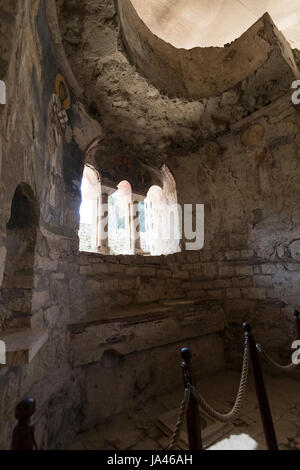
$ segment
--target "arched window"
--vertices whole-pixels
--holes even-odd
[[[167,186],[165,186],[163,190],[160,186],[152,186],[148,192],[145,202],[145,242],[144,242],[151,255],[166,255],[180,251],[180,223],[177,202],[177,198],[173,200],[167,190]]]
[[[132,228],[132,191],[130,183],[127,181],[121,181],[117,187],[118,191],[113,194],[109,197],[109,212],[108,217],[109,221],[108,232],[108,242],[111,254],[134,254],[134,246]]]
[[[180,241],[179,218],[177,204],[176,183],[166,166],[162,168],[162,187],[152,186],[146,195],[133,193],[130,182],[125,180],[120,182],[115,188],[101,184],[99,173],[89,165],[85,165],[82,182],[82,202],[80,212],[80,227],[79,234],[81,251],[90,251],[105,254],[130,254],[157,255],[168,254],[180,251]]]
[[[79,232],[80,246],[80,251],[97,251],[98,243],[98,221],[99,201],[101,197],[101,188],[100,177],[97,171],[89,165],[85,165],[82,181],[81,189],[82,197],[82,201],[80,209],[80,228]]]

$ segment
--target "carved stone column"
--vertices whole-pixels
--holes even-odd
[[[109,197],[115,190],[108,187],[102,186],[101,190],[99,218],[100,218],[99,223],[99,237],[100,245],[98,249],[99,253],[104,254],[110,254],[109,241],[109,232],[108,223],[109,219],[108,206],[108,201]]]
[[[131,220],[131,235],[132,243],[134,254],[142,254],[144,253],[141,247],[140,230],[140,216],[139,205],[145,198],[145,196],[134,194],[132,196]]]

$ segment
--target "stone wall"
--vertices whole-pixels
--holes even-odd
[[[9,364],[0,367],[0,419],[1,423],[0,449],[8,449],[14,423],[14,409],[18,401],[27,396],[33,396],[37,401],[37,411],[36,415],[38,443],[43,448],[60,447],[74,435],[79,427],[81,416],[81,393],[79,383],[69,361],[69,336],[65,328],[71,317],[68,274],[73,268],[63,261],[65,256],[73,253],[74,245],[78,251],[77,233],[79,221],[78,209],[80,202],[80,183],[84,151],[89,142],[101,132],[100,126],[89,119],[89,130],[81,136],[87,117],[67,83],[64,89],[65,96],[54,107],[54,96],[58,96],[63,79],[48,27],[44,1],[23,1],[9,2],[10,6],[1,10],[1,38],[4,34],[7,40],[1,46],[0,72],[7,87],[7,104],[0,106],[0,336],[7,341]],[[34,237],[24,231],[22,237],[18,228],[12,234],[7,225],[10,219],[12,203],[16,188],[22,186],[29,188],[38,210],[38,216],[34,223]],[[59,120],[58,110],[68,120],[64,123]],[[17,332],[18,341],[13,339],[12,328]],[[3,279],[4,272],[12,271],[11,275]],[[66,280],[56,273],[63,271]]]
[[[293,315],[293,309],[299,305],[299,294],[297,288],[299,276],[299,255],[294,255],[299,243],[293,241],[282,257],[277,255],[270,259],[258,257],[253,250],[234,249],[216,253],[210,250],[191,253],[187,252],[166,257],[132,257],[128,256],[108,257],[92,254],[81,254],[79,261],[83,290],[86,294],[87,302],[87,314],[96,314],[120,306],[142,304],[146,302],[159,302],[164,300],[177,299],[194,300],[200,303],[216,302],[224,309],[226,329],[226,354],[227,364],[231,367],[239,367],[242,350],[243,335],[242,322],[247,321],[253,324],[258,338],[273,353],[287,355],[295,334]]]
[[[292,310],[299,307],[300,299],[296,286],[299,281],[299,258],[297,250],[300,238],[299,223],[299,209],[296,195],[300,192],[299,168],[299,150],[300,108],[292,105],[290,94],[285,97],[277,100],[262,110],[256,112],[232,126],[230,131],[207,143],[196,152],[176,159],[170,168],[175,177],[180,202],[204,203],[205,207],[205,248],[211,251],[211,261],[217,259],[228,260],[224,268],[219,267],[218,276],[227,278],[229,282],[218,294],[224,299],[227,311],[228,326],[236,320],[245,318],[249,309],[255,311],[257,301],[264,301],[268,303],[278,302],[285,305],[285,313],[277,318],[278,307],[274,306],[274,318],[267,319],[257,313],[253,316],[257,330],[262,324],[265,332],[265,341],[272,348],[280,336],[290,342],[286,336],[287,324],[292,321]],[[239,275],[246,277],[241,281],[235,277]],[[276,333],[277,328],[282,330],[282,334]],[[231,313],[231,305],[235,313]]]
[[[53,1],[19,0],[8,13],[7,30],[0,34],[9,35],[10,51],[4,51],[0,69],[7,84],[7,105],[0,107],[0,337],[9,333],[6,325],[12,314],[20,336],[39,331],[49,341],[33,345],[26,357],[22,341],[11,354],[19,363],[0,368],[0,448],[8,448],[14,421],[14,408],[18,400],[29,395],[37,399],[37,432],[39,444],[45,448],[62,448],[78,430],[106,419],[108,415],[181,383],[176,357],[181,344],[190,344],[195,352],[195,367],[199,374],[214,373],[224,366],[224,327],[227,365],[240,367],[242,347],[242,320],[254,323],[257,338],[273,353],[287,352],[293,335],[292,310],[299,305],[299,171],[299,108],[291,106],[288,82],[273,83],[271,99],[263,83],[270,71],[263,69],[236,88],[211,99],[195,100],[168,97],[135,71],[118,40],[120,31],[112,1],[86,0],[81,10],[76,2],[63,2],[64,37],[75,74],[84,89],[83,104],[78,99],[80,90],[66,60],[57,30],[53,30],[55,15],[46,15],[45,6],[54,5]],[[98,167],[118,173],[118,161],[134,179],[144,174],[135,167],[136,160],[157,169],[165,162],[175,176],[179,203],[205,203],[205,248],[200,252],[189,252],[163,257],[103,256],[78,252],[80,189],[83,165],[92,141],[99,144],[92,158]],[[163,319],[168,327],[161,332],[152,315],[151,320],[164,341],[135,352],[131,350],[115,355],[106,349],[118,349],[108,342],[101,346],[105,353],[75,366],[72,355],[74,343],[85,346],[76,335],[85,334],[83,318],[97,316],[97,331],[101,333],[103,317],[112,326],[114,309],[158,303],[195,300],[194,310],[172,311],[168,308]],[[10,261],[7,227],[15,190],[21,183],[29,186],[39,207],[33,250],[5,289],[3,276]],[[149,323],[139,318],[138,326],[147,344]],[[122,396],[115,395],[106,411],[102,406],[124,385]],[[83,34],[91,25],[93,29],[82,48]],[[211,331],[211,317],[220,319]],[[197,326],[195,336],[189,332],[193,323]]]

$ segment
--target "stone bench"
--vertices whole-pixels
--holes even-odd
[[[174,300],[132,305],[107,311],[102,311],[97,314],[92,314],[70,324],[69,329],[71,333],[71,360],[74,366],[80,366],[100,361],[104,352],[112,349],[123,356],[132,353],[160,347],[166,345],[183,342],[183,341],[223,331],[225,326],[225,322],[223,309],[217,301],[200,301],[194,300],[190,301],[178,299]]]

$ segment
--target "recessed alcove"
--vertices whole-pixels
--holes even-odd
[[[12,200],[10,218],[7,224],[6,231],[6,250],[7,252],[1,294],[5,307],[2,318],[2,322],[5,328],[30,327],[31,315],[32,298],[34,283],[34,263],[37,232],[39,221],[39,208],[38,203],[32,190],[27,183],[22,183],[17,186]]]

